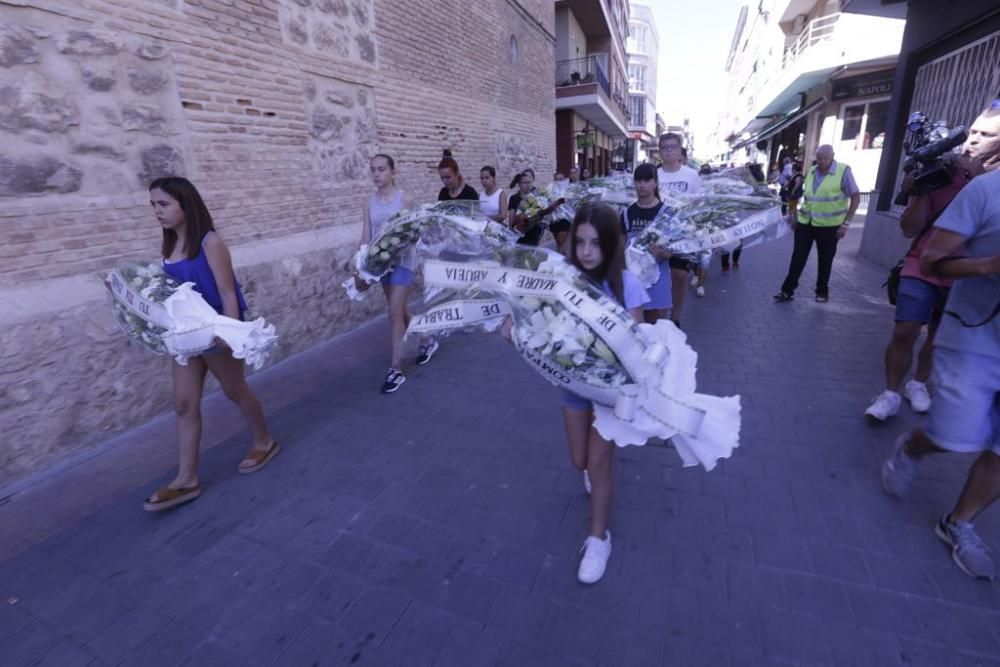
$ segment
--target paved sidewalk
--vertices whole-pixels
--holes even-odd
[[[1000,665],[1000,597],[997,586],[965,578],[932,532],[933,522],[953,503],[969,459],[931,461],[906,503],[883,496],[877,470],[897,434],[917,421],[904,409],[896,423],[875,429],[861,415],[881,386],[881,355],[892,320],[880,288],[884,273],[854,257],[861,231],[853,230],[837,260],[829,305],[811,301],[812,262],[794,303],[772,304],[791,250],[788,241],[748,249],[741,270],[726,278],[713,266],[704,300],[690,292],[684,326],[700,356],[699,385],[702,392],[743,394],[743,445],[713,473],[681,468],[676,454],[666,446],[617,450],[612,559],[605,579],[589,588],[575,582],[576,553],[586,533],[588,510],[579,474],[569,465],[556,394],[497,337],[467,336],[447,341],[429,366],[411,371],[397,395],[380,396],[387,346],[382,324],[331,342],[254,376],[284,453],[258,475],[235,474],[248,439],[232,409],[217,395],[206,400],[210,423],[202,473],[205,495],[185,508],[155,516],[141,511],[140,499],[168,479],[174,453],[169,415],[127,435],[98,457],[0,504],[0,530],[8,558],[0,564],[0,665],[490,665]],[[999,558],[1000,514],[994,509],[979,524]]]

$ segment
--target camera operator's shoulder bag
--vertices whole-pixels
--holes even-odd
[[[899,288],[901,280],[901,272],[905,264],[906,259],[917,246],[922,238],[929,232],[940,215],[941,210],[929,219],[918,235],[913,240],[907,252],[890,271],[887,280],[883,285],[887,290],[887,297],[890,305],[896,306]]]

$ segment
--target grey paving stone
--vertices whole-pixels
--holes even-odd
[[[540,635],[542,626],[549,614],[552,604],[551,600],[543,595],[527,593],[516,589],[507,588],[501,594],[487,623],[487,628],[495,630],[500,635],[512,637],[529,642],[537,640]]]
[[[432,664],[452,630],[456,627],[457,619],[453,615],[413,602],[406,610],[392,628],[381,647],[395,654],[405,656],[419,664]]]
[[[437,667],[493,667],[499,664],[503,655],[504,641],[500,635],[491,629],[485,629],[474,623],[459,621],[448,635],[433,664]]]
[[[364,587],[362,583],[350,577],[337,573],[331,573],[326,575],[295,604],[300,608],[308,613],[330,621],[337,621],[347,610],[353,601],[357,599]]]
[[[325,569],[317,564],[294,557],[289,560],[268,579],[262,584],[261,591],[285,603],[300,600],[326,573]]]
[[[797,664],[818,664],[828,662],[828,655],[825,644],[821,641],[823,622],[787,612],[771,609],[761,610],[760,618],[763,652],[764,658],[788,661]]]
[[[989,656],[1000,656],[1000,640],[998,640],[997,631],[1000,613],[986,613],[982,610],[923,598],[911,597],[907,600],[918,624],[918,633],[908,633],[924,640],[951,645],[973,653]]]
[[[906,664],[903,660],[902,650],[896,637],[890,633],[856,628],[853,623],[827,622],[823,627],[827,647],[833,665],[860,667],[871,665],[897,666]]]
[[[840,582],[820,577],[791,572],[787,572],[784,578],[787,608],[795,612],[821,619],[849,623],[854,623],[854,616],[848,593],[848,588]]]
[[[17,632],[0,641],[0,664],[7,665],[27,665],[39,659],[60,642],[60,637],[51,627],[40,621],[32,621],[23,627]]]
[[[66,636],[80,643],[85,644],[121,618],[139,606],[141,600],[134,594],[116,586],[112,586],[86,603],[85,608],[79,613],[72,614],[65,622],[60,625],[60,631]]]
[[[282,604],[280,598],[274,598],[265,591],[261,591],[231,611],[211,630],[211,642],[219,646],[228,653],[238,655],[241,665],[268,665],[287,649],[308,624],[309,620],[306,616]]]
[[[56,645],[35,661],[31,663],[32,667],[51,667],[92,666],[96,667],[100,665],[112,663],[105,663],[92,652],[67,639],[61,639]]]
[[[593,660],[599,653],[605,632],[609,623],[609,618],[605,616],[584,608],[564,605],[556,605],[551,610],[542,627],[539,643],[560,655],[570,655],[589,660]]]
[[[506,548],[502,547],[495,554],[485,573],[486,577],[508,585],[526,590],[530,590],[542,566],[544,557],[536,553],[521,549]]]
[[[395,592],[383,589],[372,589],[364,591],[351,605],[341,620],[341,625],[357,643],[380,645],[409,605],[410,599]]]
[[[122,663],[122,667],[148,667],[172,665],[178,664],[195,651],[211,634],[212,625],[185,618],[175,618],[129,654]]]
[[[118,664],[130,653],[168,624],[172,618],[161,610],[141,605],[121,617],[111,625],[105,629],[87,644],[87,647],[101,658],[111,664]]]
[[[906,636],[916,636],[920,634],[919,626],[906,597],[894,593],[867,589],[853,588],[849,592],[858,627],[886,631]]]
[[[346,632],[339,626],[321,621],[314,620],[297,636],[274,663],[274,667],[332,666],[345,663],[350,656],[349,651],[353,651],[353,647]]]
[[[505,649],[500,664],[506,667],[579,667],[596,663],[576,657],[557,653],[540,646],[514,640],[510,642]]]

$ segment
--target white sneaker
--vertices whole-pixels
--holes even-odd
[[[691,287],[696,287],[699,283],[699,279],[697,274],[693,274],[690,279],[689,283]]]
[[[928,412],[931,404],[931,399],[925,383],[920,382],[915,380],[911,380],[904,385],[903,395],[909,402],[914,412],[920,413],[924,413]]]
[[[610,531],[606,531],[605,538],[602,540],[594,536],[589,536],[585,541],[581,550],[585,553],[581,560],[578,571],[578,579],[581,583],[592,584],[600,580],[605,572],[608,560],[612,551]]]
[[[589,496],[592,492],[592,488],[590,480],[588,471],[584,470],[583,473],[583,484],[586,492]]]
[[[879,421],[884,421],[897,414],[901,404],[901,398],[898,393],[887,390],[875,398],[873,402],[865,412],[866,415]]]
[[[699,297],[704,297],[705,295],[705,289],[704,287],[699,285],[696,289],[696,295]]]

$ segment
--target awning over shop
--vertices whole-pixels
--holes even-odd
[[[768,119],[759,119],[765,121],[758,131],[752,132],[749,138],[734,145],[732,149],[736,150],[760,141],[765,140],[781,131],[803,118],[826,102],[826,98],[821,98],[806,106],[776,117]]]

